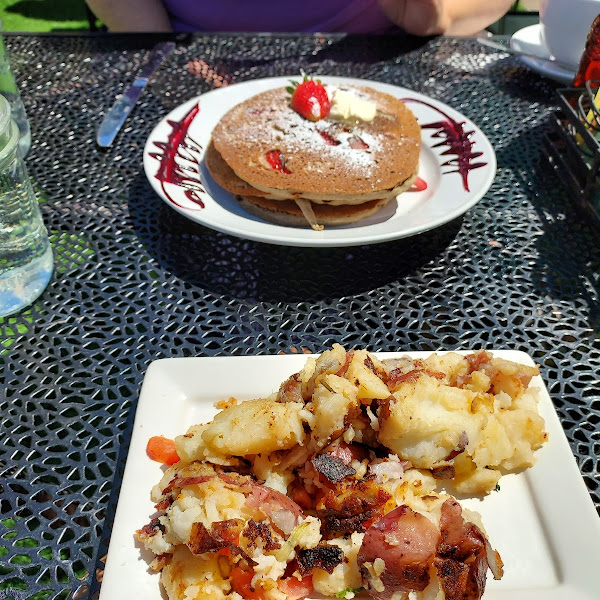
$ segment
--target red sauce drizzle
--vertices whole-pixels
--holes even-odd
[[[198,155],[201,150],[201,146],[187,135],[190,126],[200,109],[197,103],[180,121],[167,121],[172,128],[166,142],[153,142],[160,151],[149,154],[160,161],[159,167],[155,175],[156,179],[161,182],[161,187],[166,197],[177,206],[182,207],[182,205],[172,198],[166,188],[166,184],[174,184],[184,188],[186,198],[201,208],[205,207],[199,192],[205,191],[201,184]],[[177,157],[184,160],[185,164],[175,162]]]
[[[403,102],[415,102],[423,104],[435,110],[443,116],[444,120],[422,125],[422,129],[433,129],[437,130],[433,137],[442,140],[433,147],[448,146],[443,155],[455,154],[457,158],[452,158],[443,163],[443,167],[457,167],[445,173],[459,173],[462,178],[464,190],[469,191],[468,176],[471,170],[485,166],[487,162],[473,162],[484,153],[473,151],[473,143],[470,139],[474,132],[464,130],[464,122],[460,123],[453,119],[443,111],[427,102],[412,98],[403,98]]]

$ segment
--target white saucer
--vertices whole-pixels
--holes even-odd
[[[551,56],[541,36],[541,28],[540,24],[535,24],[526,27],[514,33],[510,40],[510,47],[516,50],[534,54],[545,58]],[[570,70],[551,62],[540,60],[530,57],[520,57],[523,62],[529,67],[535,71],[543,75],[551,78],[565,85],[571,85],[576,73],[576,69]]]

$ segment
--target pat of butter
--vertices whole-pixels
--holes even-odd
[[[332,103],[330,111],[330,116],[346,120],[357,119],[367,122],[372,121],[376,115],[376,104],[372,102],[362,99],[348,92],[341,90],[335,90],[333,94]]]

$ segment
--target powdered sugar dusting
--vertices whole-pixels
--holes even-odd
[[[284,144],[287,153],[292,153],[296,152],[301,153],[310,148],[325,158],[332,158],[335,162],[363,172],[374,166],[375,162],[373,153],[381,149],[381,145],[377,139],[361,127],[327,119],[316,122],[309,121],[304,118],[294,111],[274,110],[264,114],[265,128],[259,128],[246,134],[246,140],[251,143],[258,143],[271,146],[275,149]],[[352,147],[350,143],[358,137],[368,146],[364,149]],[[327,141],[328,136],[332,141]]]
[[[376,103],[377,113],[373,120],[366,122],[356,119],[350,121],[329,117],[314,122],[303,117],[291,108],[289,94],[282,88],[266,91],[234,107],[217,126],[213,133],[216,147],[238,176],[260,189],[275,189],[292,190],[320,196],[361,195],[392,190],[414,173],[420,147],[420,137],[417,123],[412,115],[406,119],[395,98],[376,93],[372,90],[341,86],[327,86],[328,94],[332,95],[338,88]],[[285,166],[285,171],[272,169],[264,156],[274,156]]]

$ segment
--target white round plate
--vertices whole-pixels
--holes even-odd
[[[543,58],[550,58],[551,55],[544,42],[541,35],[541,28],[540,24],[535,24],[526,27],[514,33],[510,40],[510,47],[518,51],[534,54]],[[554,63],[543,60],[538,60],[532,57],[521,56],[520,58],[528,67],[542,75],[546,76],[566,85],[571,85],[575,76],[575,70],[570,70]]]
[[[213,128],[230,108],[251,96],[271,88],[289,85],[291,76],[249,81],[214,90],[181,105],[160,121],[148,137],[144,152],[144,167],[147,178],[158,195],[174,209],[190,219],[213,229],[242,238],[281,245],[317,247],[351,246],[382,242],[415,235],[446,223],[463,214],[483,196],[492,184],[496,170],[496,157],[490,142],[475,124],[447,105],[407,89],[377,82],[337,77],[319,77],[326,84],[363,84],[406,100],[421,125],[423,143],[418,177],[427,184],[425,190],[405,192],[378,213],[359,222],[343,226],[327,227],[322,231],[275,225],[247,213],[229,193],[216,184],[208,172],[203,159]],[[458,147],[460,141],[462,153],[449,152],[451,143]]]

